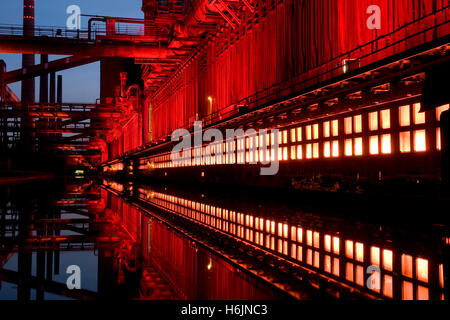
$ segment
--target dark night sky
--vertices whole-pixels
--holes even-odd
[[[88,14],[125,17],[138,18],[143,18],[143,14],[141,10],[142,0],[36,0],[35,8],[36,22],[36,26],[52,26],[65,27],[68,16],[66,12],[67,7],[71,5],[78,5],[81,9],[82,14]],[[63,75],[63,98],[65,102],[94,102],[99,97],[100,87],[99,63],[93,63],[91,64],[58,73]],[[1,0],[0,5],[0,25],[14,24],[18,25],[22,25],[23,5],[23,0]],[[17,54],[0,54],[0,59],[6,60],[7,68],[7,72],[21,67],[21,56]],[[20,97],[20,83],[10,84],[10,88]],[[84,17],[82,20],[82,29],[87,28],[87,24],[88,18]],[[39,91],[38,80],[36,80],[36,98]],[[49,56],[51,61],[62,56]],[[40,60],[39,56],[36,56],[36,63]]]

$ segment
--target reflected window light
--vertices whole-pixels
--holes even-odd
[[[403,281],[402,284],[402,300],[413,300],[413,285],[412,283],[407,281]]]
[[[400,132],[400,152],[402,153],[406,153],[411,152],[411,135],[409,131],[405,132]]]
[[[348,117],[344,119],[344,130],[345,134],[352,134],[353,130],[352,124],[353,120],[353,118],[352,117]]]
[[[338,120],[333,120],[332,123],[332,135],[335,137],[339,135],[339,124]]]
[[[389,134],[384,134],[386,135],[382,135],[381,140],[381,150],[383,154],[389,154],[392,152],[391,145],[391,135]]]
[[[413,107],[414,113],[414,122],[416,125],[423,124],[426,122],[425,116],[425,112],[420,112],[421,104],[419,103],[415,103]]]
[[[438,128],[436,130],[436,149],[440,151],[441,149],[441,130],[442,129]]]
[[[371,136],[369,139],[369,147],[370,153],[371,155],[375,155],[379,154],[379,140],[378,136]]]
[[[403,253],[401,257],[402,269],[402,275],[406,277],[411,278],[413,277],[413,260],[412,256],[404,254]]]
[[[359,156],[363,155],[363,139],[361,138],[355,138],[354,143],[355,156]]]
[[[429,300],[429,292],[428,288],[422,286],[418,286],[417,289],[417,300]]]
[[[353,154],[353,143],[352,139],[346,139],[345,142],[345,156],[352,156]]]
[[[362,243],[358,243],[358,241],[355,246],[356,248],[356,260],[360,262],[364,262],[364,245]]]
[[[329,121],[325,121],[323,124],[323,135],[325,138],[329,138],[331,134],[331,130],[330,123]]]
[[[393,271],[393,252],[390,250],[384,249],[383,252],[383,268],[388,271]]]
[[[332,156],[335,158],[339,157],[339,141],[333,141],[332,144]]]
[[[378,112],[372,112],[370,113],[369,114],[369,129],[370,131],[374,131],[378,130]]]
[[[403,127],[410,126],[411,122],[410,117],[410,107],[411,106],[407,105],[399,108],[399,123],[401,127]]]
[[[449,104],[445,105],[444,105],[440,107],[436,108],[436,117],[437,121],[440,121],[441,119],[441,114],[445,111],[449,110],[449,106],[450,106]]]
[[[326,158],[330,158],[331,156],[331,145],[329,141],[325,142],[324,143],[324,151],[323,151],[325,159]]]
[[[424,130],[417,130],[415,131],[414,132],[414,151],[417,152],[423,152],[427,150],[426,141],[426,131]]]
[[[383,282],[383,295],[390,298],[393,298],[393,280],[392,276],[388,275],[384,275]]]
[[[356,115],[358,116],[354,116],[354,130],[352,130],[356,133],[361,133],[362,131],[362,116],[360,115]]]
[[[391,125],[390,113],[390,109],[385,109],[387,110],[383,110],[380,112],[381,116],[381,125],[382,129],[389,129]]]
[[[416,274],[417,280],[424,282],[428,282],[428,260],[420,258],[417,258],[416,261]]]
[[[331,236],[329,235],[325,235],[324,238],[324,250],[328,252],[331,252]]]
[[[353,259],[354,255],[353,241],[349,240],[346,240],[345,243],[345,253],[347,258],[352,259]]]
[[[375,266],[380,266],[380,248],[376,247],[371,247],[371,264]]]

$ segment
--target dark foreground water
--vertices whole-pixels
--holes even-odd
[[[0,199],[0,300],[105,299],[329,299],[446,299],[448,260],[450,235],[446,224],[426,223],[409,223],[407,215],[391,220],[387,211],[378,221],[357,213],[371,210],[354,205],[342,206],[311,201],[284,201],[277,195],[263,197],[175,188],[166,186],[126,185],[107,180],[96,183],[91,181],[39,183],[2,187]]]

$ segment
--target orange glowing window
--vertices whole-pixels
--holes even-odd
[[[385,297],[393,298],[393,280],[392,276],[388,275],[384,275],[383,284],[383,295],[387,296]]]
[[[440,121],[441,117],[441,114],[445,111],[449,110],[449,107],[450,105],[448,104],[437,108],[436,109],[436,117],[437,121]]]
[[[284,238],[287,238],[288,236],[288,226],[289,225],[285,224],[283,226],[283,234]]]
[[[339,124],[338,120],[333,120],[331,124],[332,124],[332,135],[335,137],[339,135]]]
[[[355,271],[355,280],[356,284],[360,286],[364,286],[364,270],[362,266],[356,266]]]
[[[347,281],[353,282],[354,280],[354,267],[352,263],[346,263],[346,268],[345,277]]]
[[[291,146],[291,159],[294,160],[295,160],[297,155],[296,148],[295,146]]]
[[[312,146],[313,145],[309,144],[307,145],[306,146],[306,158],[308,159],[312,159]]]
[[[303,241],[303,230],[302,228],[298,228],[297,233],[297,241],[300,243],[304,242]]]
[[[315,159],[319,158],[319,143],[314,143],[313,146],[313,158]]]
[[[389,129],[391,125],[390,109],[385,109],[387,110],[383,110],[380,112],[381,116],[381,125],[382,129]]]
[[[312,138],[312,127],[313,126],[309,125],[305,127],[306,135],[306,140],[311,140]]]
[[[273,221],[271,221],[271,233],[274,234],[275,234],[275,222]]]
[[[330,123],[331,122],[327,121],[323,123],[323,136],[326,138],[330,137],[331,134],[331,130]]]
[[[369,130],[372,131],[378,130],[378,113],[376,112],[372,112],[370,113],[369,114]]]
[[[297,249],[297,260],[302,261],[303,261],[303,248],[300,246],[298,246]]]
[[[345,142],[345,156],[352,156],[353,154],[353,143],[352,139],[346,139]]]
[[[331,156],[331,144],[328,140],[327,142],[324,142],[324,151],[323,149],[324,157],[326,158],[330,158]]]
[[[417,300],[429,300],[429,292],[428,288],[422,286],[418,286],[417,289]]]
[[[325,235],[324,240],[324,247],[325,251],[330,252],[331,252],[331,236],[329,235]]]
[[[352,134],[353,130],[352,123],[353,120],[352,117],[348,117],[344,119],[344,130],[345,134]]]
[[[280,223],[278,223],[278,236],[281,237],[283,236],[283,225]]]
[[[286,144],[288,143],[288,131],[286,130],[284,131],[283,132],[283,143]]]
[[[362,131],[362,116],[360,115],[356,115],[358,116],[354,116],[354,132],[357,133],[361,133]]]
[[[412,283],[407,281],[403,281],[402,284],[402,300],[413,300],[413,285]]]
[[[421,103],[417,103],[413,105],[414,117],[414,122],[416,125],[420,124],[424,124],[426,120],[425,119],[425,112],[420,112],[421,105],[419,104]]]
[[[291,257],[294,259],[298,258],[297,257],[297,248],[295,244],[292,244],[291,247]]]
[[[414,132],[414,151],[419,152],[423,152],[427,150],[426,141],[426,131],[424,130],[417,130],[415,131]]]
[[[436,148],[437,150],[441,150],[441,130],[442,129],[438,128],[436,130]]]
[[[400,152],[402,153],[406,153],[411,152],[411,135],[409,131],[405,132],[400,132]]]
[[[388,271],[393,271],[393,252],[390,250],[383,249],[383,268]]]
[[[390,134],[386,134],[381,136],[381,150],[383,154],[389,154],[392,152],[391,147],[391,136]]]
[[[355,138],[354,143],[355,156],[359,156],[363,155],[363,139],[361,138]]]
[[[297,228],[294,226],[292,226],[291,229],[291,239],[292,241],[296,241],[297,239]]]
[[[439,284],[441,288],[444,288],[444,275],[443,264],[439,264]]]
[[[300,128],[297,128],[297,141],[300,142],[302,141],[302,127],[298,127]]]
[[[314,232],[313,237],[314,235],[313,241],[314,239],[314,246],[315,248],[319,248],[320,246],[320,236],[319,232]]]
[[[418,280],[424,282],[428,282],[428,260],[420,258],[417,258],[416,261],[416,276]]]
[[[350,240],[346,240],[345,245],[345,253],[347,258],[352,259],[353,259],[354,254],[353,241]]]
[[[291,138],[291,142],[296,142],[296,130],[295,128],[290,130]]]
[[[312,251],[313,250],[309,249],[307,251],[307,257],[306,262],[307,264],[312,265]]]
[[[314,124],[313,127],[313,138],[315,139],[319,139],[319,124]]]
[[[413,260],[412,256],[404,254],[403,254],[401,258],[402,268],[402,275],[406,277],[412,278],[413,274]]]
[[[297,146],[297,159],[302,160],[300,159],[304,159],[303,158],[302,146]]]
[[[339,141],[333,141],[332,144],[332,156],[336,158],[339,157]]]
[[[331,257],[327,255],[327,256],[324,257],[324,268],[325,272],[330,273],[331,273]]]
[[[337,237],[333,237],[333,253],[337,255],[339,255],[340,251],[340,239]]]
[[[411,122],[410,115],[410,107],[411,106],[407,105],[399,108],[399,123],[401,127],[410,126]]]
[[[369,145],[370,153],[371,155],[375,155],[379,154],[379,140],[378,136],[371,136],[369,139]]]
[[[287,147],[284,147],[283,150],[283,160],[288,160],[288,151]]]
[[[380,266],[380,248],[376,247],[371,247],[371,264],[376,266]]]
[[[356,255],[355,259],[360,262],[364,262],[364,245],[362,243],[358,243],[358,241],[355,245],[356,249]]]
[[[337,258],[333,258],[333,275],[338,276],[340,275],[339,263],[339,259]]]
[[[316,251],[315,253],[314,251],[314,267],[316,268],[320,268],[320,253]]]
[[[313,234],[311,230],[307,230],[307,244],[308,246],[312,246],[312,242],[313,242],[312,238]]]

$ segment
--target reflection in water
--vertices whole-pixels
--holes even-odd
[[[236,208],[236,203],[227,206],[227,196],[216,198],[210,196],[190,194],[183,192],[169,191],[165,188],[139,186],[132,194],[137,201],[150,204],[191,222],[191,223],[244,242],[258,248],[262,253],[275,255],[289,262],[300,269],[316,275],[325,283],[334,282],[341,284],[343,289],[348,288],[373,298],[389,298],[411,300],[445,299],[444,270],[448,265],[445,259],[448,259],[448,237],[443,237],[439,234],[433,234],[396,230],[397,238],[367,225],[359,225],[357,229],[350,230],[347,221],[323,217],[319,215],[290,212],[281,215],[278,207],[261,206],[251,212],[245,204],[240,208]],[[108,187],[122,189],[120,185],[105,181]]]

